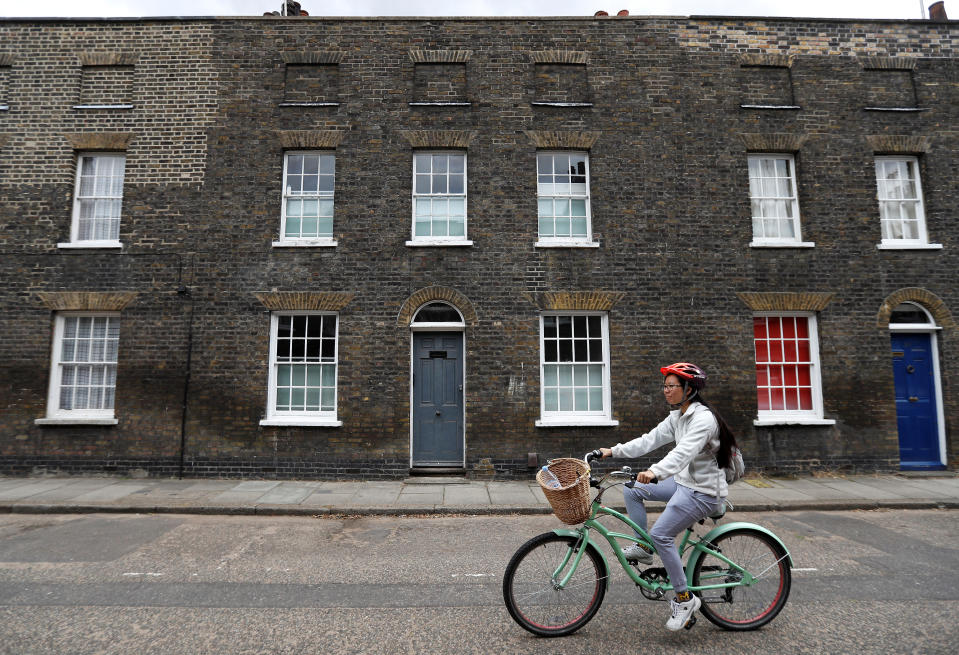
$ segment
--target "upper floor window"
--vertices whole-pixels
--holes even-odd
[[[813,244],[802,243],[794,156],[786,154],[757,154],[748,156],[749,181],[753,234],[753,246],[808,246]]]
[[[472,245],[467,239],[466,218],[467,187],[466,182],[466,154],[461,152],[423,152],[414,154],[413,163],[413,239],[407,245]]]
[[[815,314],[763,314],[753,317],[758,417],[760,422],[821,422],[823,418],[817,327]]]
[[[581,107],[591,106],[587,69],[586,63],[537,62],[534,67],[534,92],[533,105]]]
[[[58,313],[55,320],[50,383],[47,411],[47,417],[53,419],[113,419],[116,384],[120,318],[117,314],[94,313],[90,314],[70,313]]]
[[[284,101],[280,105],[287,106],[330,106],[337,105],[339,101],[339,69],[337,63],[306,63],[292,62],[285,65]]]
[[[615,425],[611,411],[608,334],[608,318],[606,314],[571,312],[567,313],[548,313],[541,316],[541,419],[536,425]]]
[[[60,246],[105,247],[120,247],[119,233],[122,203],[125,165],[125,156],[121,154],[108,154],[79,154],[77,169],[70,243]]]
[[[928,242],[918,161],[916,157],[895,156],[897,157],[876,157],[875,164],[882,239],[881,247],[924,247],[939,246]]]
[[[284,158],[282,215],[281,220],[281,239],[275,245],[337,245],[333,238],[334,191],[335,181],[335,155],[331,152],[289,152]]]
[[[267,416],[262,425],[340,425],[337,414],[338,318],[333,313],[292,312],[273,314],[271,319],[270,362]]]
[[[460,62],[419,62],[414,65],[413,104],[418,105],[468,105],[466,63]]]
[[[537,154],[538,232],[538,246],[563,245],[592,245],[590,210],[588,157],[587,153],[565,152],[554,153],[542,152]]]

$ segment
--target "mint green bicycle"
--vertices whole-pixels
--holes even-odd
[[[626,515],[602,505],[602,497],[606,490],[622,484],[633,486],[636,478],[628,466],[599,478],[590,477],[589,486],[600,490],[591,503],[588,518],[576,529],[559,529],[533,537],[518,549],[507,566],[503,581],[503,595],[509,613],[520,626],[536,635],[551,637],[569,635],[588,623],[598,611],[606,593],[610,572],[607,559],[592,537],[593,531],[605,538],[623,569],[645,597],[654,600],[666,600],[666,592],[673,590],[664,567],[640,569],[636,560],[628,561],[619,542],[641,542],[655,552],[650,536]],[[709,621],[727,630],[754,630],[772,621],[784,607],[790,593],[792,558],[782,541],[768,529],[752,523],[734,522],[716,526],[701,538],[695,534],[691,525],[677,540],[681,557],[687,557],[685,568],[689,590],[702,599],[701,612]],[[628,534],[610,530],[597,520],[603,515],[614,517],[631,528]],[[709,518],[716,522],[726,513],[724,508]],[[586,462],[599,457],[599,450],[586,455]],[[690,629],[695,622],[695,614],[685,627]],[[605,486],[610,478],[623,480]]]

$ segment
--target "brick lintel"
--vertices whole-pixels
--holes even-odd
[[[792,292],[740,292],[736,294],[752,311],[808,311],[815,312],[822,311],[831,302],[835,295],[831,293],[811,292],[796,293]]]

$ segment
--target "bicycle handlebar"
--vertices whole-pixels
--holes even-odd
[[[631,489],[634,488],[636,482],[637,474],[631,472],[631,468],[625,465],[621,471],[615,471],[608,473],[612,477],[628,477],[628,479],[624,486]],[[593,459],[602,458],[602,452],[600,449],[596,449],[584,455],[584,460],[588,465]],[[654,477],[650,482],[652,484],[658,484],[658,479]]]

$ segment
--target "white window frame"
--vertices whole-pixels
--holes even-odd
[[[271,314],[268,386],[266,418],[260,421],[261,426],[301,426],[340,427],[342,423],[337,416],[339,385],[339,337],[340,319],[337,312],[305,311],[278,311]],[[332,316],[336,318],[334,366],[334,395],[332,411],[276,411],[278,368],[280,364],[277,360],[277,352],[278,330],[280,318],[297,316]]]
[[[335,205],[336,167],[336,154],[334,150],[284,151],[283,161],[281,211],[281,220],[278,240],[273,242],[273,247],[335,247],[337,243],[334,237],[336,209]],[[333,203],[333,210],[331,230],[331,236],[308,236],[290,237],[286,235],[287,223],[288,219],[287,214],[288,201],[296,199],[314,200],[318,203],[326,201]],[[291,156],[304,156],[331,157],[333,161],[333,191],[322,191],[319,183],[320,175],[318,168],[318,184],[316,193],[294,192],[288,183],[288,172],[289,160]]]
[[[590,172],[590,159],[588,151],[565,151],[541,150],[536,153],[537,203],[537,241],[534,247],[545,248],[569,248],[573,247],[586,248],[594,248],[600,245],[593,240],[591,209]],[[540,217],[539,206],[543,200],[553,201],[560,200],[581,200],[585,202],[585,208],[586,234],[582,236],[542,236],[539,226]],[[552,160],[555,169],[555,156],[583,156],[585,164],[585,182],[586,188],[584,193],[574,193],[571,188],[569,193],[556,193],[554,188],[552,193],[545,193],[548,189],[542,186],[540,182],[541,173],[539,166],[541,156],[549,156]]]
[[[48,392],[46,417],[35,421],[39,425],[70,425],[75,424],[114,425],[118,423],[115,414],[116,387],[115,374],[113,383],[114,397],[113,407],[96,409],[61,409],[60,404],[61,389],[63,385],[63,369],[67,364],[62,361],[66,319],[70,317],[81,318],[107,318],[114,319],[119,323],[121,315],[117,312],[57,312],[55,316],[52,346],[50,376]],[[112,363],[116,371],[118,361],[100,360],[96,362],[87,358],[88,363],[93,366]],[[117,352],[119,349],[119,333],[117,339]]]
[[[88,152],[78,153],[73,201],[70,241],[65,243],[58,243],[58,248],[122,248],[122,243],[119,239],[119,224],[122,218],[123,187],[125,183],[126,153]],[[97,198],[107,200],[120,200],[120,214],[117,218],[118,226],[116,239],[80,239],[80,218],[82,201]],[[86,196],[81,197],[81,187],[83,163],[87,159],[121,159],[123,168],[121,175],[125,180],[120,184],[120,195]]]
[[[541,418],[534,423],[538,427],[593,426],[615,426],[620,423],[612,418],[610,372],[610,358],[608,313],[586,311],[560,310],[541,313],[539,322],[540,384]],[[564,316],[576,317],[581,316],[601,318],[602,346],[602,359],[603,411],[547,411],[545,386],[546,378],[545,366],[554,362],[546,362],[545,329],[545,317]]]
[[[794,154],[789,153],[750,153],[747,157],[747,173],[749,180],[749,190],[752,236],[751,247],[777,247],[804,248],[815,247],[815,242],[802,242],[801,217],[798,199],[798,176]],[[786,161],[789,171],[789,195],[755,195],[756,187],[761,185],[757,180],[766,178],[754,178],[752,171],[754,162],[760,167],[765,160]],[[792,237],[769,237],[757,234],[757,221],[761,227],[764,220],[773,220],[779,222],[789,222],[791,218],[784,216],[769,216],[757,215],[753,208],[756,202],[786,203],[791,209],[792,216],[791,220],[794,234]],[[771,178],[777,180],[783,178]]]
[[[813,406],[811,410],[759,410],[757,397],[757,417],[753,425],[760,426],[791,424],[808,425],[834,425],[836,420],[824,418],[817,314],[813,312],[756,312],[753,318],[763,318],[776,317],[780,318],[801,317],[808,319],[810,352],[808,365],[810,374],[811,398]],[[775,366],[775,362],[759,362],[755,346],[755,332],[752,336],[754,349],[753,361],[755,370],[761,364],[771,363]],[[758,396],[758,381],[753,377],[753,392]],[[782,363],[788,365],[790,361]]]
[[[879,209],[881,242],[876,248],[883,249],[941,249],[943,245],[929,243],[927,229],[921,181],[921,174],[918,157],[903,155],[892,155],[888,156],[876,156],[874,163],[877,199]],[[884,226],[887,220],[883,218],[885,205],[904,202],[915,202],[917,233],[917,238],[898,237],[886,238]],[[916,198],[884,198],[884,184],[885,178],[880,177],[882,164],[886,162],[898,162],[915,171],[915,181]],[[902,219],[900,210],[900,230],[902,221],[908,219]]]
[[[468,224],[469,220],[468,199],[468,153],[464,150],[418,150],[413,152],[411,196],[411,239],[406,242],[407,246],[415,247],[420,246],[472,246],[473,242],[468,239]],[[416,236],[417,198],[462,198],[464,207],[463,228],[463,235],[449,236]],[[417,156],[428,156],[432,157],[437,155],[458,155],[463,157],[463,194],[437,193],[417,193],[416,185],[417,171]]]

